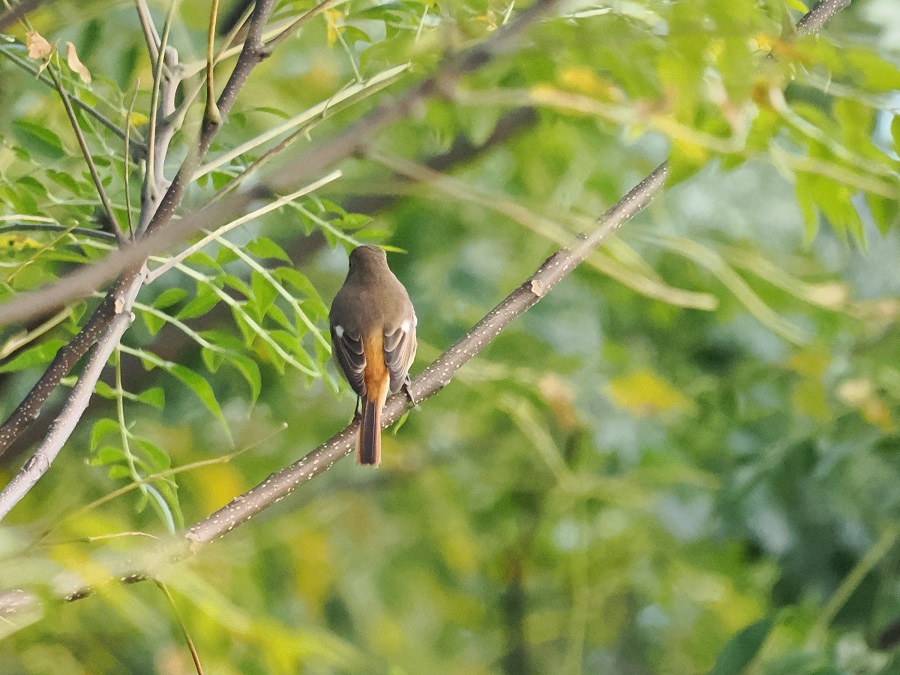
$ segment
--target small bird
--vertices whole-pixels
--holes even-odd
[[[358,396],[357,409],[362,402],[360,431],[357,450],[358,464],[379,465],[381,452],[381,413],[388,393],[396,393],[409,382],[408,371],[414,359],[417,347],[416,332],[417,320],[412,303],[405,288],[389,268],[385,251],[378,246],[359,246],[350,253],[348,273],[343,285],[334,298],[330,312],[330,329],[335,360],[339,370]]]

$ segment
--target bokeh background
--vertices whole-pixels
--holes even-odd
[[[896,146],[900,6],[891,0],[859,0],[832,21],[822,36],[792,43],[784,26],[799,16],[800,2],[565,3],[504,55],[462,81],[449,97],[429,99],[341,167],[345,175],[312,196],[239,228],[187,261],[193,275],[175,269],[142,293],[136,320],[79,429],[56,464],[0,529],[2,588],[29,587],[45,600],[40,610],[0,628],[0,673],[195,673],[182,631],[189,633],[208,673],[686,673],[737,672],[745,654],[754,673],[896,673],[900,483],[900,356]],[[383,465],[371,471],[347,459],[193,558],[160,571],[174,606],[158,584],[98,583],[96,596],[68,604],[54,600],[66,573],[102,581],[106,560],[199,520],[328,439],[350,420],[354,404],[315,331],[327,336],[327,308],[346,271],[346,253],[356,242],[388,244],[392,268],[409,290],[419,317],[417,373],[668,155],[673,184],[614,239],[461,370],[450,385],[384,435]],[[439,67],[444,54],[488,39],[520,5],[474,2],[347,2],[308,23],[255,70],[210,153],[213,158],[300,113],[406,63],[401,73],[311,119],[310,131],[252,179],[264,181],[285,160],[326,139]],[[23,46],[5,41],[0,62],[0,224],[93,227],[96,199],[57,96],[7,55],[27,59]],[[133,4],[90,1],[47,5],[30,18],[50,42],[72,41],[95,79],[90,86],[68,75],[72,91],[122,124],[135,89],[135,134],[146,128],[152,75]],[[106,252],[94,237],[22,228],[2,231],[4,297],[39,285]],[[2,354],[2,410],[10,412],[97,299],[89,298],[37,341]],[[178,8],[170,39],[186,67],[203,61],[209,4],[185,2]],[[118,208],[125,209],[122,144],[88,120],[91,143]],[[199,206],[268,146],[263,145],[213,170],[192,188],[184,212]],[[57,394],[29,434],[1,460],[3,477],[12,476],[63,400]],[[289,289],[315,328],[308,330],[236,247]],[[194,110],[172,148],[170,177],[200,121]],[[414,168],[415,180],[394,170],[401,159],[424,163],[439,157],[442,177]],[[304,368],[293,367],[247,326],[249,315]],[[284,1],[275,19],[297,16],[311,4]],[[168,5],[150,3],[160,27]]]

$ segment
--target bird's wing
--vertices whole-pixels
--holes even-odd
[[[331,331],[332,342],[335,359],[353,389],[361,397],[365,397],[366,387],[364,379],[364,372],[366,361],[361,336],[352,334],[340,327],[332,326]]]
[[[383,344],[385,362],[390,375],[390,390],[393,394],[400,390],[406,378],[415,356],[417,346],[416,331],[416,318],[414,312],[410,319],[405,321],[391,333],[385,333]]]

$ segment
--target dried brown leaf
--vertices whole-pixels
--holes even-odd
[[[81,79],[85,84],[89,84],[93,81],[90,73],[84,64],[80,61],[74,44],[70,42],[67,42],[67,61],[68,65],[74,72],[78,74]]]
[[[28,51],[28,57],[35,59],[43,59],[51,54],[53,50],[52,45],[41,35],[36,31],[28,31],[26,34],[26,44]]]

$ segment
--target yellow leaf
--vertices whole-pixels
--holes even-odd
[[[607,80],[598,76],[592,69],[582,66],[574,66],[563,69],[560,73],[559,82],[564,88],[605,101],[621,101],[623,97],[620,90]]]
[[[149,117],[143,113],[137,112],[132,112],[130,116],[130,121],[132,125],[136,127],[145,126],[149,123]]]
[[[39,242],[31,238],[18,235],[6,235],[4,236],[0,236],[0,251],[6,250],[15,251],[20,251],[26,248],[38,248],[41,246]]]
[[[26,34],[26,44],[28,51],[28,57],[35,59],[42,59],[52,54],[53,48],[47,40],[36,31],[28,31]]]
[[[799,374],[804,376],[813,377],[818,377],[824,374],[831,361],[829,354],[826,352],[813,349],[807,349],[793,354],[788,362],[788,367]]]
[[[78,74],[82,81],[86,84],[90,84],[92,80],[91,74],[81,61],[80,61],[74,44],[70,42],[67,42],[67,61],[68,65],[74,72]]]
[[[610,397],[615,404],[636,416],[643,416],[669,412],[687,412],[693,408],[692,402],[668,382],[649,369],[641,369],[628,375],[611,379],[607,389]]]
[[[325,13],[327,20],[327,38],[328,46],[331,47],[338,40],[340,29],[339,23],[343,21],[344,16],[343,13],[335,9],[327,9]]]

